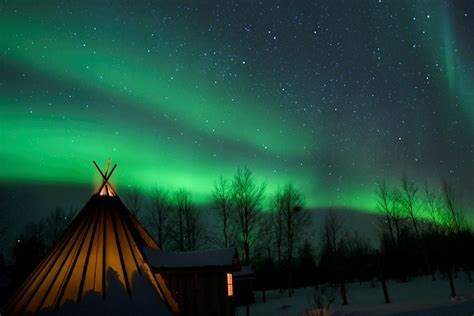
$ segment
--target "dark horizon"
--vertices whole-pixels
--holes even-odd
[[[0,184],[0,193],[1,206],[6,215],[1,222],[8,227],[4,243],[4,255],[10,259],[11,247],[18,236],[24,229],[26,225],[43,220],[57,208],[61,209],[66,213],[73,209],[77,213],[82,210],[91,196],[97,193],[95,187],[78,185],[65,187],[61,184],[26,184],[18,183],[14,185]],[[377,230],[376,220],[380,215],[360,210],[345,208],[327,207],[308,209],[312,214],[312,225],[308,237],[317,248],[319,242],[319,233],[323,222],[323,218],[329,209],[333,209],[349,224],[352,231],[356,231],[371,240],[374,246],[378,244],[376,240]],[[195,203],[196,207],[200,209],[208,227],[212,232],[215,221],[212,203]],[[150,211],[150,197],[143,196],[141,212],[144,216],[143,223],[147,227],[147,217]],[[127,206],[127,193],[115,188],[119,197]],[[19,221],[14,214],[20,214],[24,220]],[[271,211],[270,206],[266,206],[265,212]],[[208,245],[212,248],[219,246],[212,243]]]

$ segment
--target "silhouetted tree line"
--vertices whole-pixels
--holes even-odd
[[[191,251],[203,248],[207,245],[207,234],[205,224],[200,210],[196,206],[193,200],[190,192],[182,188],[173,193],[167,190],[159,187],[155,187],[150,196],[148,207],[143,207],[143,197],[139,188],[134,187],[128,192],[126,203],[133,215],[147,227],[156,240],[162,250],[171,251]]]
[[[333,210],[329,209],[321,222],[319,236],[315,236],[309,212],[305,207],[305,199],[300,190],[290,182],[268,193],[266,184],[257,180],[249,168],[239,167],[231,178],[220,177],[215,180],[211,195],[212,206],[206,214],[194,203],[191,193],[183,188],[174,192],[158,187],[154,188],[146,200],[138,187],[131,188],[125,195],[128,208],[150,231],[162,249],[166,251],[190,251],[215,247],[237,247],[243,264],[251,264],[257,275],[256,288],[263,291],[273,289],[286,290],[291,297],[294,288],[322,284],[329,285],[333,289],[324,293],[336,293],[343,304],[351,303],[346,290],[347,282],[370,282],[374,287],[377,282],[390,278],[404,282],[417,275],[445,276],[449,281],[451,292],[455,296],[455,283],[452,278],[461,272],[472,281],[470,272],[474,266],[474,236],[465,218],[461,201],[453,186],[444,181],[439,188],[420,186],[404,175],[396,185],[379,182],[376,192],[376,203],[379,215],[378,228],[379,242],[376,248],[363,236],[349,227],[347,222]],[[74,216],[74,212],[67,213],[58,208],[46,218],[36,223],[30,223],[18,237],[12,249],[14,263],[12,273],[14,285],[18,285],[34,268],[63,232]],[[0,269],[3,264],[0,255]],[[389,301],[387,290],[385,300]]]
[[[421,274],[431,275],[434,280],[438,271],[448,276],[452,283],[452,274],[462,270],[472,283],[471,271],[474,266],[474,256],[471,250],[474,246],[474,235],[465,218],[461,200],[451,184],[444,181],[439,188],[432,188],[425,184],[422,189],[414,182],[403,176],[399,185],[389,186],[383,182],[378,185],[377,196],[378,208],[382,215],[379,225],[380,233],[380,249],[384,268],[387,276],[405,281],[410,277]],[[453,296],[456,289],[451,288]]]
[[[474,267],[474,235],[465,217],[461,199],[452,185],[445,181],[437,189],[426,185],[421,187],[404,175],[398,183],[390,186],[383,182],[379,183],[376,192],[376,201],[379,214],[378,230],[379,242],[375,245],[352,229],[332,210],[328,211],[321,223],[319,243],[315,245],[308,238],[311,233],[309,226],[304,219],[293,236],[297,236],[297,248],[291,247],[291,240],[287,239],[288,227],[284,220],[286,215],[283,210],[295,210],[291,214],[295,215],[302,207],[300,193],[296,191],[295,207],[283,207],[285,193],[294,189],[290,184],[279,191],[270,199],[269,212],[261,214],[262,218],[258,229],[259,237],[251,263],[257,273],[257,288],[261,290],[287,288],[290,296],[293,287],[308,286],[316,284],[327,284],[334,288],[343,305],[350,303],[346,289],[346,282],[369,282],[374,286],[381,280],[386,303],[391,302],[385,279],[393,279],[405,282],[413,277],[421,275],[430,275],[433,280],[441,277],[449,286],[452,296],[456,295],[454,278],[461,273],[472,283],[471,271]]]
[[[12,293],[12,290],[16,288],[25,280],[44,257],[49,249],[58,241],[75,216],[77,210],[71,209],[67,211],[58,207],[47,216],[39,220],[28,223],[21,232],[17,235],[11,248],[11,255],[13,263],[8,272],[4,260],[3,255],[0,251],[0,279],[7,271],[10,279],[10,285],[8,289],[3,289],[6,293],[0,293],[0,303],[5,303],[6,298]]]
[[[239,167],[231,178],[218,177],[215,181],[211,195],[212,211],[204,216],[194,204],[188,191],[181,189],[174,193],[156,187],[151,195],[149,207],[146,216],[140,217],[153,234],[161,248],[167,251],[186,251],[214,247],[237,247],[243,264],[263,265],[262,276],[273,269],[282,275],[285,281],[278,284],[280,288],[286,287],[290,296],[294,285],[299,285],[300,270],[298,256],[310,219],[309,213],[304,209],[304,198],[296,187],[291,182],[279,188],[266,200],[266,184],[257,180],[249,168]],[[136,198],[140,190],[132,189],[129,204],[133,206],[141,205],[140,198]],[[309,265],[313,257],[311,246],[307,243],[305,265]],[[137,218],[142,213],[137,207],[132,207]]]

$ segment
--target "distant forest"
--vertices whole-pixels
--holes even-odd
[[[471,227],[465,217],[461,200],[454,187],[447,182],[441,182],[439,187],[418,184],[403,175],[397,185],[389,185],[384,182],[378,184],[374,203],[378,210],[378,242],[371,242],[360,232],[354,230],[334,210],[328,209],[321,223],[314,223],[309,210],[305,206],[305,198],[297,187],[290,182],[273,192],[268,192],[265,183],[258,181],[249,168],[239,167],[231,178],[220,177],[215,180],[212,192],[212,208],[204,218],[201,210],[194,203],[190,192],[183,188],[173,193],[157,186],[147,198],[138,187],[132,188],[122,198],[131,212],[149,231],[164,251],[190,251],[209,248],[236,247],[243,264],[252,266],[257,276],[255,285],[257,290],[281,289],[291,296],[295,287],[314,286],[318,293],[318,301],[330,289],[332,294],[317,304],[330,304],[337,297],[345,304],[351,303],[345,289],[346,282],[381,282],[384,288],[385,300],[389,302],[389,295],[385,287],[385,279],[396,279],[403,283],[418,275],[430,275],[434,280],[440,276],[446,277],[453,297],[456,291],[453,279],[461,273],[472,282],[471,271],[474,266],[474,236]],[[28,223],[12,245],[3,250],[4,255],[8,251],[13,263],[7,267],[0,252],[0,276],[7,271],[11,277],[13,289],[28,276],[73,220],[77,210],[66,211],[57,207],[49,216],[37,222]],[[315,225],[320,225],[320,232],[317,244],[312,237]],[[8,228],[0,226],[0,241]]]

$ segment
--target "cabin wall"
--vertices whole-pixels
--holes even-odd
[[[161,272],[169,289],[179,306],[183,316],[193,315],[204,316],[231,316],[235,315],[235,311],[233,297],[229,297],[227,293],[227,272],[200,271],[175,272]]]

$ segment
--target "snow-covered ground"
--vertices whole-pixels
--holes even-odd
[[[343,307],[339,299],[331,305],[331,315],[337,316],[348,315],[354,316],[371,315],[412,315],[465,315],[474,316],[474,283],[469,283],[464,273],[459,273],[458,277],[454,279],[457,297],[452,300],[447,278],[440,276],[433,282],[430,277],[420,277],[405,283],[394,281],[388,281],[387,285],[391,303],[385,305],[381,284],[376,282],[374,289],[369,282],[347,284],[347,296],[349,305]],[[266,291],[266,304],[262,300],[262,292],[256,292],[256,304],[250,306],[250,315],[310,315],[307,313],[316,307],[313,298],[314,288],[301,288],[295,290],[293,297],[289,298],[286,292]],[[239,316],[246,315],[245,307],[239,307],[237,312]]]

